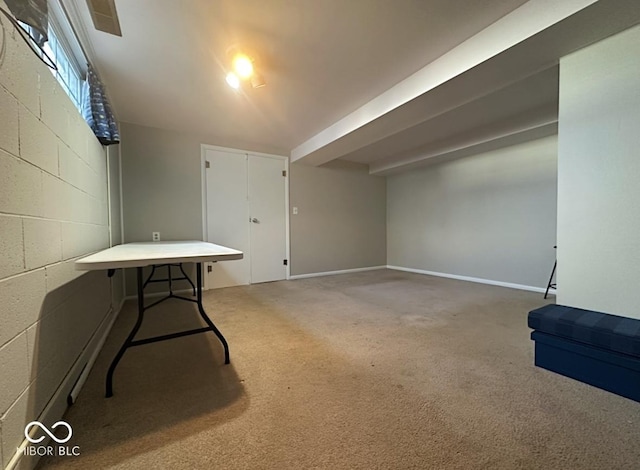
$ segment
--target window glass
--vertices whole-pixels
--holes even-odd
[[[53,74],[79,110],[81,107],[81,90],[84,77],[75,61],[69,54],[64,46],[64,42],[60,40],[59,34],[55,25],[50,18],[49,32],[48,30],[49,41],[44,50],[48,53],[58,69],[57,71],[51,69]]]
[[[79,110],[81,109],[82,91],[83,84],[85,80],[85,67],[80,65],[86,63],[86,57],[77,57],[80,48],[76,37],[73,35],[72,30],[65,17],[50,10],[49,15],[48,40],[43,47],[44,51],[59,70],[49,69]],[[35,31],[28,25],[21,23],[21,25],[29,34],[33,36]],[[55,11],[56,3],[49,6],[53,6]],[[70,46],[73,43],[75,47]]]

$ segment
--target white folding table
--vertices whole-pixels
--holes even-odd
[[[110,398],[113,394],[113,375],[118,364],[129,347],[141,345],[209,331],[214,332],[224,347],[225,364],[229,364],[229,349],[225,338],[207,315],[202,304],[202,263],[243,259],[243,252],[234,249],[200,241],[171,241],[167,242],[151,242],[129,243],[115,246],[77,260],[75,266],[77,270],[107,270],[110,277],[114,275],[115,269],[126,268],[136,268],[137,274],[138,320],[109,367],[106,382],[106,396]],[[144,311],[170,298],[174,298],[196,303],[200,314],[208,327],[205,327],[138,340],[134,339],[143,321]],[[176,295],[170,290],[169,294],[145,307],[144,300],[144,288],[153,274],[143,283],[143,268],[148,266],[167,265],[170,273],[171,264],[196,263],[196,280],[195,299]]]

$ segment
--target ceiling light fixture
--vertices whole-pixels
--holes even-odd
[[[252,61],[247,55],[241,54],[237,54],[233,60],[233,68],[238,76],[243,79],[247,79],[251,77],[254,72]]]
[[[237,75],[233,72],[229,72],[226,77],[226,81],[228,85],[235,89],[239,89],[240,85],[240,80]]]
[[[238,47],[233,45],[227,52],[230,62],[232,71],[227,74],[226,79],[227,83],[234,89],[238,89],[242,86],[243,82],[247,82],[251,84],[252,88],[259,88],[265,86],[266,82],[263,76],[256,70],[254,57]]]

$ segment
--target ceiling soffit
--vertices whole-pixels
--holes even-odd
[[[370,120],[363,119],[364,107],[351,115],[351,122],[345,119],[292,151],[292,160],[317,166],[337,158],[343,158],[370,164],[372,173],[380,174],[408,165],[415,167],[421,161],[443,154],[433,149],[433,137],[427,132],[420,132],[439,120],[445,120],[456,110],[471,109],[476,101],[489,108],[505,106],[505,101],[499,99],[502,90],[518,86],[518,82],[533,83],[531,78],[540,75],[550,82],[546,86],[547,92],[540,95],[542,103],[523,102],[521,108],[512,111],[522,122],[512,127],[520,142],[525,136],[543,136],[557,128],[557,99],[547,93],[552,87],[557,87],[557,65],[559,58],[634,25],[640,22],[640,3],[632,0],[612,1],[605,0],[590,5],[545,28],[473,67]],[[453,137],[444,147],[466,148],[463,142],[509,141],[504,134],[505,126],[498,117],[495,125],[487,125],[480,119],[476,131],[453,126],[449,132],[458,134],[459,146]],[[342,133],[350,125],[357,123],[359,118],[363,124],[349,131]],[[424,71],[437,64],[429,64]],[[541,91],[531,88],[533,94]],[[423,140],[414,137],[423,134]]]

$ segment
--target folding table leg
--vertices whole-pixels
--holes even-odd
[[[106,398],[113,397],[113,375],[118,364],[129,347],[152,343],[194,334],[213,331],[223,345],[225,358],[225,364],[230,364],[229,353],[229,348],[226,340],[222,334],[207,315],[202,304],[202,263],[196,263],[197,269],[196,301],[178,296],[170,295],[145,307],[144,298],[144,287],[146,283],[143,283],[143,267],[137,267],[138,318],[133,328],[110,365],[107,375],[106,384]],[[138,340],[134,340],[135,337],[142,324],[145,310],[152,307],[165,300],[172,297],[178,299],[197,303],[199,313],[208,326],[207,328],[200,328]]]
[[[196,290],[195,286],[189,277],[186,273],[183,268],[183,263],[179,263],[180,272],[181,271],[183,276],[188,282],[191,286],[193,291],[193,296],[196,296]]]
[[[197,303],[199,312],[203,319],[211,329],[216,335],[223,345],[225,357],[225,364],[230,364],[229,354],[229,350],[228,345],[226,340],[222,334],[217,328],[207,315],[203,307],[202,302],[202,263],[200,262],[196,263],[197,281],[196,283],[197,287]]]
[[[138,318],[133,328],[110,365],[107,375],[106,386],[106,397],[108,398],[113,396],[113,375],[118,364],[122,358],[127,348],[130,347],[134,338],[142,324],[145,309],[144,305],[143,282],[143,267],[137,267],[137,285],[138,307]]]

